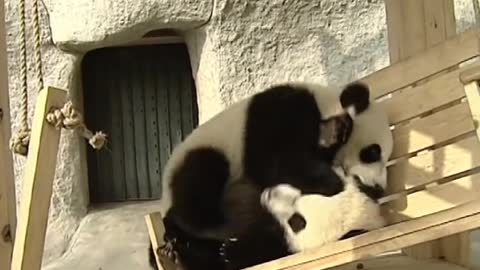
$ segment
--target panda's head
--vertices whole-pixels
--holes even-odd
[[[387,115],[380,104],[376,102],[370,102],[366,110],[356,116],[353,122],[352,132],[346,144],[341,147],[336,157],[336,163],[342,166],[347,173],[361,176],[362,180],[366,185],[373,186],[379,186],[384,189],[387,187],[387,163],[391,155],[393,147],[393,139]]]

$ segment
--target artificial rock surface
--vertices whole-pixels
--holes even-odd
[[[147,32],[157,29],[176,29],[182,34],[188,47],[197,90],[200,122],[207,120],[226,106],[273,83],[289,80],[309,80],[333,84],[344,84],[388,65],[388,50],[384,3],[380,0],[260,0],[254,1],[226,0],[44,0],[40,7],[41,15],[42,52],[44,80],[46,84],[67,89],[74,103],[82,109],[82,90],[80,67],[83,55],[88,51],[96,48],[127,43],[138,39]],[[71,240],[83,238],[74,237],[81,223],[80,232],[88,229],[89,224],[95,224],[93,219],[101,218],[101,214],[91,214],[85,219],[89,203],[85,143],[72,132],[62,131],[43,264],[54,268],[58,259],[71,254],[82,254]],[[17,131],[20,123],[19,99],[22,81],[20,74],[21,55],[20,46],[20,19],[17,0],[5,0],[6,16],[10,96],[13,131]],[[29,116],[31,120],[38,86],[35,74],[31,13],[31,1],[27,1],[27,30],[29,105]],[[458,31],[475,26],[475,9],[472,0],[455,0]],[[22,176],[25,158],[15,156],[15,166],[17,201],[21,199]],[[127,226],[131,222],[143,222],[142,217],[130,216],[128,221],[119,217],[118,226]],[[142,226],[136,224],[133,229],[138,229],[140,239],[146,239],[146,232]],[[105,226],[102,235],[112,230],[112,240],[116,237],[112,227]],[[129,259],[120,252],[117,258],[121,261]],[[117,245],[137,245],[120,241]]]

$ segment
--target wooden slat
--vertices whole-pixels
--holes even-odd
[[[454,209],[450,209],[431,215],[421,217],[417,219],[388,226],[353,238],[340,241],[320,247],[252,267],[246,269],[250,270],[272,270],[295,269],[323,269],[339,265],[388,251],[395,250],[423,242],[436,239],[472,229],[480,226],[480,200],[476,200],[460,206]],[[368,252],[364,252],[366,248]]]
[[[169,99],[168,84],[168,80],[167,76],[158,76],[156,80],[157,94],[157,115],[159,123],[158,128],[159,141],[160,151],[160,160],[162,172],[170,156],[172,150],[172,146],[170,138],[170,117],[169,119],[170,112],[168,103]],[[158,70],[164,74],[166,74],[166,67],[160,64],[166,59],[163,53],[161,57],[156,65],[157,65]]]
[[[400,192],[444,178],[464,172],[476,167],[480,166],[480,143],[474,134],[472,136],[457,142],[407,159],[401,160],[388,168],[388,180],[389,184],[388,189],[389,194]]]
[[[467,133],[473,131],[474,127],[468,103],[464,103],[458,104],[449,108],[420,119],[416,119],[405,125],[396,127],[393,132],[394,140],[394,149],[392,154],[392,158],[396,158],[434,145]]]
[[[428,188],[424,190],[413,193],[404,198],[400,198],[397,200],[406,200],[403,209],[398,209],[400,204],[396,203],[396,200],[388,202],[382,206],[387,209],[391,209],[395,212],[390,213],[388,217],[390,223],[395,223],[431,214],[458,206],[463,204],[480,198],[480,174],[474,174],[440,185]]]
[[[13,168],[12,153],[9,148],[9,140],[11,136],[10,108],[9,101],[7,62],[6,38],[4,14],[4,1],[0,0],[0,170],[1,174],[0,183],[0,269],[9,269],[13,247],[13,241],[16,225],[16,207],[14,175]]]
[[[434,46],[440,43],[449,38],[453,37],[456,33],[456,23],[454,19],[452,22],[451,18],[453,14],[453,1],[449,0],[424,0],[425,25],[426,39],[426,44],[427,48]]]
[[[108,151],[111,157],[112,165],[111,183],[113,184],[110,188],[112,191],[112,196],[109,198],[115,201],[124,201],[126,198],[126,189],[125,174],[123,167],[125,163],[123,158],[124,154],[123,140],[122,111],[119,80],[117,78],[116,68],[114,71],[110,70],[108,79],[109,83],[109,87],[105,89],[108,94],[110,106],[111,124],[110,135],[112,143],[111,144],[111,151]],[[116,67],[119,63],[119,58],[110,56],[109,59],[109,64]]]
[[[130,80],[133,85],[133,99],[134,121],[135,154],[137,174],[138,188],[139,191],[138,198],[149,198],[150,188],[148,175],[147,152],[147,144],[145,120],[145,98],[144,75],[140,67],[140,62],[134,62],[131,72],[136,74],[135,75],[131,74]]]
[[[169,97],[170,129],[170,133],[171,145],[173,148],[179,144],[182,140],[182,131],[181,116],[182,114],[180,102],[180,84],[175,75],[175,71],[179,70],[178,69],[178,65],[174,61],[170,61],[172,64],[168,71],[169,83],[168,85]]]
[[[372,96],[376,97],[384,95],[418,81],[447,68],[458,64],[466,60],[479,55],[479,36],[478,31],[473,30],[461,34],[421,53],[373,73],[362,79],[362,80],[370,85],[372,89]]]
[[[399,92],[394,94],[393,98],[386,99],[382,102],[388,114],[390,123],[395,124],[414,117],[421,114],[464,97],[465,93],[463,85],[459,80],[459,74],[466,69],[462,68],[442,75],[416,87],[411,87],[403,89]]]
[[[145,81],[146,99],[146,123],[147,127],[146,131],[147,135],[147,142],[149,142],[147,149],[149,174],[149,181],[152,198],[160,198],[160,183],[161,175],[159,150],[158,135],[157,100],[156,77],[164,75],[153,68],[153,63],[149,62],[146,66],[144,72],[148,74]]]
[[[17,232],[14,247],[12,265],[11,270],[40,270],[44,247],[45,236],[48,220],[48,216],[55,173],[60,131],[56,129],[44,120],[50,108],[54,107],[61,108],[67,95],[66,91],[49,87],[47,87],[38,93],[32,126],[32,130],[29,149],[29,154],[26,162]]]
[[[119,91],[120,89],[122,112],[123,140],[124,149],[123,158],[125,162],[124,166],[124,170],[126,185],[126,198],[130,200],[139,198],[139,196],[136,161],[135,152],[136,154],[135,145],[134,111],[133,108],[133,95],[132,86],[128,79],[129,68],[125,66],[120,66],[119,71],[118,78],[120,86]]]
[[[475,128],[477,136],[477,137],[480,141],[480,88],[478,84],[478,82],[473,82],[466,85],[465,86],[465,91],[467,96],[467,100],[470,108],[473,119],[474,122],[475,120]]]
[[[165,244],[163,238],[165,231],[162,220],[162,216],[160,212],[155,212],[145,216],[146,223],[151,243],[154,251],[159,250],[157,249]],[[159,256],[157,252],[154,253],[159,270],[178,270],[179,268],[169,260]]]

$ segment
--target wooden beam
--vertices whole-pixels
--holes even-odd
[[[456,26],[454,12],[454,5],[453,0],[385,0],[386,7],[388,34],[389,38],[390,61],[393,63],[409,58],[427,49],[446,41],[456,35]],[[435,241],[424,243],[405,249],[405,253],[416,258],[424,259],[439,258],[444,258],[450,262],[465,266],[469,266],[468,254],[470,250],[470,246],[469,233],[467,232],[461,235],[453,236]]]
[[[61,108],[66,100],[67,92],[63,90],[50,87],[47,87],[39,92],[36,103],[35,112],[32,125],[32,131],[30,140],[29,151],[25,168],[24,179],[17,232],[14,246],[11,270],[40,270],[42,261],[47,224],[55,171],[59,140],[61,131],[46,122],[46,116],[52,108]]]
[[[0,175],[1,173],[0,185],[0,269],[9,269],[10,265],[13,248],[13,242],[16,225],[16,207],[15,190],[12,153],[9,148],[9,141],[11,134],[10,108],[9,103],[7,54],[6,45],[6,34],[4,14],[4,1],[0,0]]]
[[[145,218],[149,235],[154,252],[155,257],[157,266],[159,270],[181,270],[181,267],[176,265],[169,260],[162,257],[156,252],[158,248],[164,245],[163,237],[165,230],[162,219],[163,219],[160,212],[155,212],[145,216]]]

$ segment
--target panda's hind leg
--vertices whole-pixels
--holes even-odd
[[[208,232],[213,230],[224,223],[224,218],[222,202],[225,186],[230,176],[229,163],[224,154],[215,149],[207,147],[202,147],[189,152],[185,158],[182,164],[174,173],[171,186],[172,194],[172,207],[169,212],[179,226],[193,234],[200,236]]]

